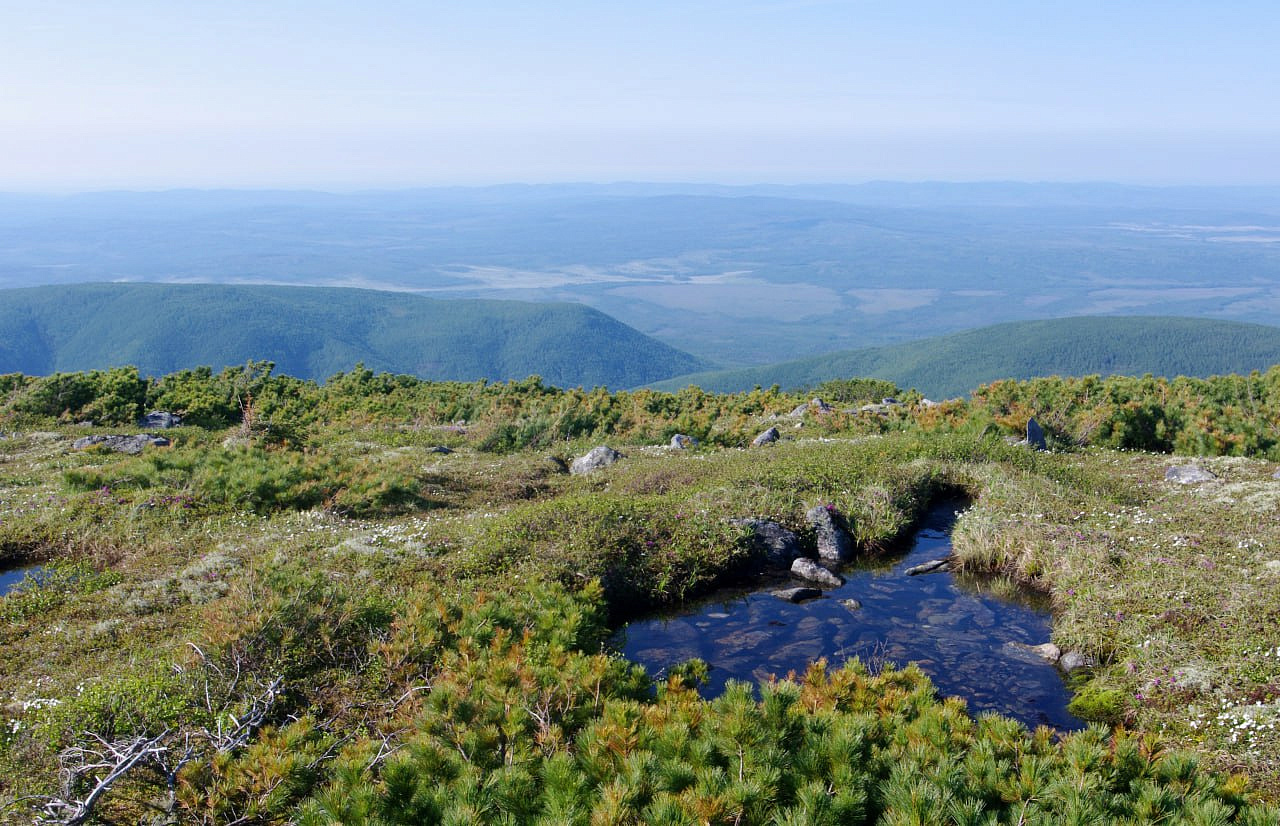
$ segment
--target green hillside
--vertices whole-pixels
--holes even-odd
[[[555,385],[631,387],[707,366],[695,357],[654,340],[596,310],[576,304],[472,300],[436,300],[411,294],[352,289],[260,286],[128,284],[93,284],[0,290],[0,372],[46,374],[135,364],[142,373],[157,375],[203,364],[217,368],[259,358],[274,361],[281,372],[318,381],[361,362],[373,370],[457,380],[522,378],[536,373]]]
[[[897,345],[843,351],[757,367],[697,373],[655,383],[655,388],[672,390],[692,384],[713,392],[731,392],[776,384],[788,389],[814,385],[830,379],[858,376],[881,378],[938,398],[966,394],[978,385],[999,379],[1059,375],[1113,375],[1204,376],[1229,373],[1245,373],[1280,363],[1280,327],[1203,319],[1168,317],[1077,317],[1052,320],[1007,323]]]

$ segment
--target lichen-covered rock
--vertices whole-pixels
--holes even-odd
[[[794,559],[790,570],[792,575],[831,588],[835,588],[844,584],[844,579],[813,560],[803,557]]]
[[[831,506],[818,505],[806,512],[806,519],[815,532],[819,559],[837,562],[845,562],[852,558],[855,550],[853,540],[838,522],[839,513]]]
[[[800,541],[796,534],[788,530],[776,522],[759,519],[737,519],[731,523],[746,528],[750,531],[748,540],[755,550],[761,553],[769,566],[780,569],[789,569],[793,561],[801,555],[802,549]]]
[[[755,437],[752,441],[751,446],[758,447],[778,441],[780,437],[779,430],[775,427],[770,427]]]
[[[570,467],[570,473],[577,475],[590,473],[602,468],[613,464],[624,458],[623,454],[605,445],[601,445],[594,448],[584,455],[574,460]]]

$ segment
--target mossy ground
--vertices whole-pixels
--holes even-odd
[[[426,822],[441,820],[575,822],[931,822],[911,815],[936,809],[955,822],[1050,820],[1072,777],[1097,794],[1078,813],[1093,817],[1229,812],[1246,797],[1242,781],[1208,777],[1160,755],[1167,746],[1188,747],[1217,768],[1248,773],[1257,795],[1279,796],[1280,574],[1266,563],[1280,557],[1280,484],[1266,461],[1217,458],[1206,463],[1223,481],[1181,488],[1162,481],[1170,456],[1102,451],[1036,454],[992,436],[834,427],[831,422],[788,429],[785,442],[761,450],[717,447],[687,451],[618,443],[628,457],[617,466],[581,478],[562,473],[542,449],[503,453],[478,449],[493,433],[345,426],[313,434],[304,450],[221,444],[229,432],[181,430],[173,447],[134,458],[69,448],[74,428],[0,441],[0,557],[51,563],[45,576],[0,601],[0,669],[6,721],[0,744],[0,805],[13,823],[31,819],[30,798],[57,793],[58,752],[86,736],[220,732],[277,676],[285,687],[274,716],[246,744],[224,751],[209,747],[182,771],[169,814],[200,822]],[[832,504],[848,516],[862,548],[873,553],[904,533],[930,498],[958,488],[975,498],[956,531],[956,547],[970,568],[1004,571],[1053,597],[1056,642],[1099,659],[1083,689],[1098,715],[1161,740],[1091,732],[1062,747],[989,722],[967,723],[955,704],[936,705],[920,672],[810,674],[800,687],[780,687],[760,705],[739,695],[708,705],[675,682],[653,695],[647,678],[599,649],[609,618],[680,600],[746,574],[754,563],[733,517],[765,515],[809,536],[802,515],[815,504]],[[111,792],[100,811],[125,821],[154,816],[165,791],[159,774],[140,772]],[[834,789],[832,771],[863,749],[868,757]],[[583,439],[551,446],[561,456],[580,454],[594,442]],[[444,432],[455,453],[432,452]]]

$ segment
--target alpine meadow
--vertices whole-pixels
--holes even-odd
[[[0,724],[1,826],[1280,826],[1280,106],[1280,4],[1255,0],[1226,3],[774,0],[623,3],[113,2],[0,4]]]

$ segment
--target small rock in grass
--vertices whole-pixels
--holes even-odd
[[[775,427],[770,427],[755,437],[751,443],[753,447],[760,447],[777,441],[780,437],[779,430]]]
[[[838,575],[823,567],[813,560],[801,557],[794,560],[791,567],[791,572],[794,576],[821,584],[828,587],[835,588],[844,584],[844,579]]]
[[[1264,570],[1271,574],[1280,574],[1280,560],[1268,560],[1263,565]]]
[[[605,445],[601,445],[594,448],[584,455],[574,460],[570,467],[570,473],[576,475],[587,474],[615,463],[624,458],[623,454]]]
[[[676,434],[672,436],[669,446],[674,449],[689,449],[697,444],[696,439],[684,434]]]
[[[818,589],[810,587],[793,587],[772,592],[775,597],[794,603],[799,603],[807,600],[820,598],[822,595],[822,591]]]
[[[444,445],[435,445],[427,451],[430,453],[441,454],[445,455],[453,453],[453,450]]]
[[[1192,484],[1217,480],[1217,476],[1205,469],[1194,465],[1186,465],[1184,466],[1172,466],[1167,469],[1164,477],[1166,481],[1182,484]]]

